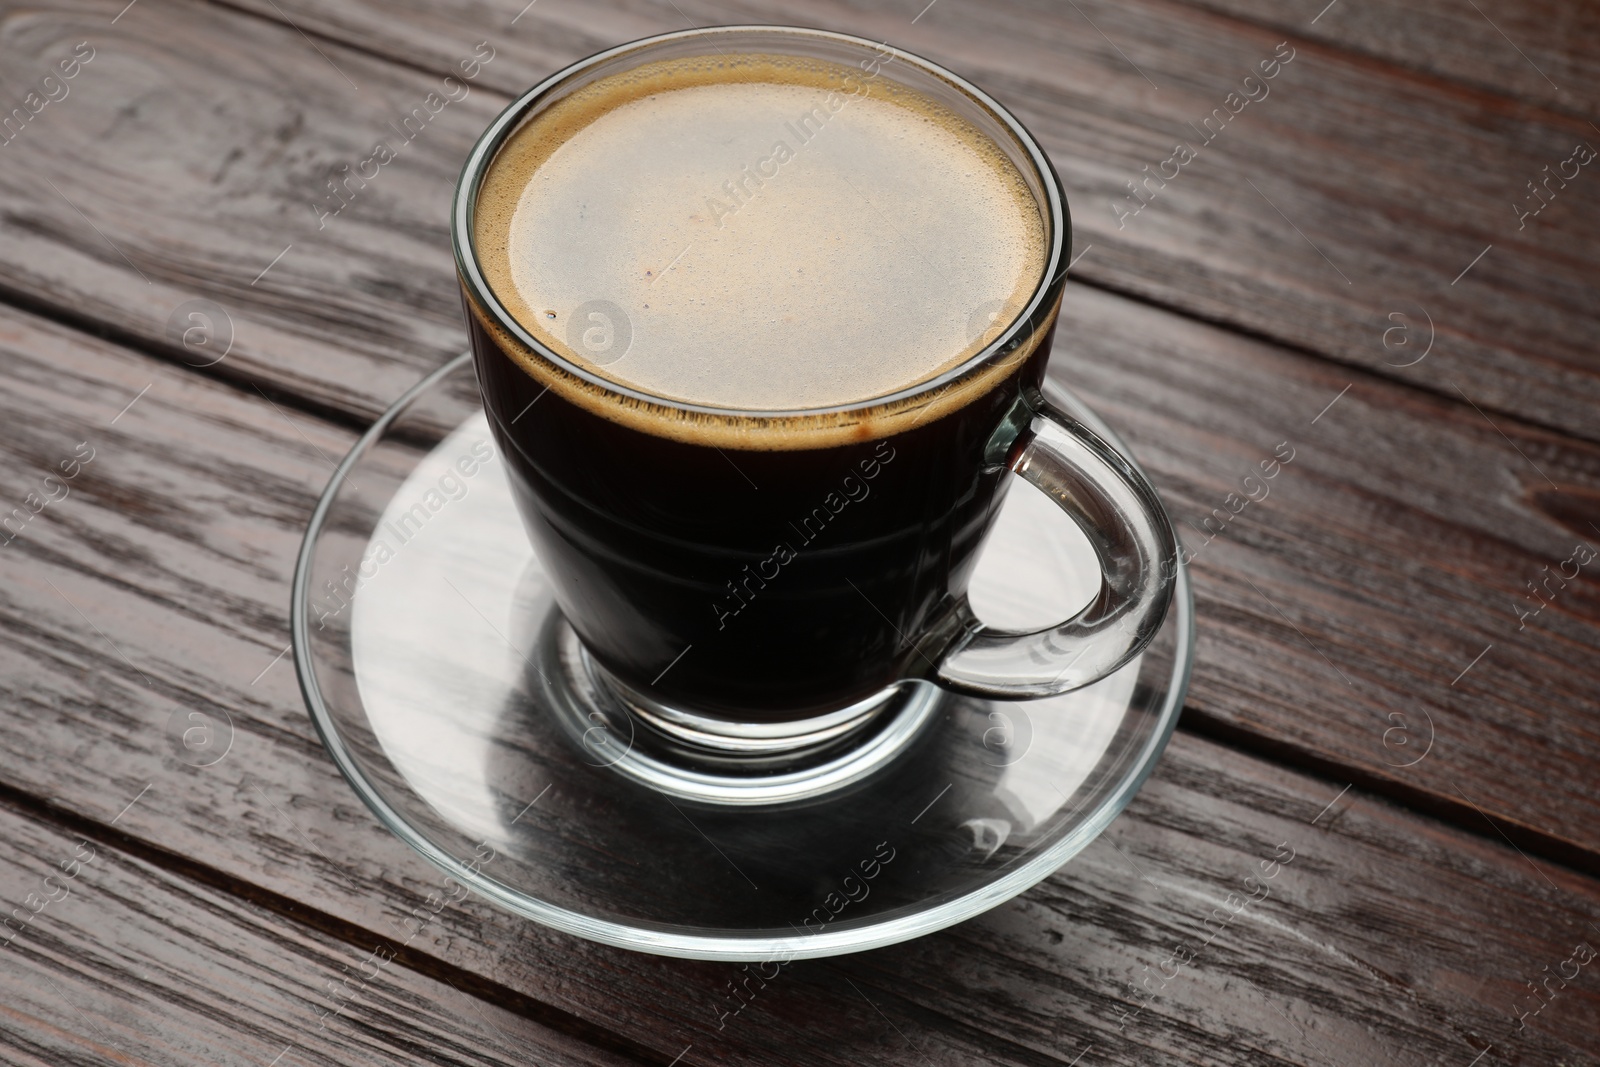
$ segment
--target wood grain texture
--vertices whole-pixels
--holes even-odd
[[[508,61],[483,69],[482,82],[513,94],[564,62],[549,56],[585,28],[590,36],[564,59],[639,35],[710,22],[804,21],[896,43],[944,62],[999,96],[1041,137],[1066,182],[1074,212],[1081,277],[1382,373],[1413,358],[1427,317],[1447,359],[1419,365],[1413,379],[1454,398],[1453,379],[1474,383],[1478,402],[1592,438],[1600,434],[1589,414],[1600,393],[1591,345],[1600,218],[1585,170],[1567,187],[1555,181],[1554,203],[1523,225],[1511,205],[1597,131],[1587,122],[1413,77],[1296,37],[1288,47],[1305,51],[1209,145],[1194,130],[1284,38],[1161,0],[1076,10],[1045,2],[936,6],[914,24],[898,6],[815,2],[802,8],[761,0],[680,5],[680,12],[642,0],[596,11],[571,4],[524,7],[512,0],[466,9],[408,10],[351,1],[295,11],[292,18],[421,66],[446,69],[479,40],[490,40]],[[1117,217],[1137,203],[1125,187],[1172,155],[1177,138],[1201,152],[1132,219]],[[1413,322],[1412,347],[1397,349],[1391,313]],[[1491,243],[1497,247],[1459,282],[1451,283]]]
[[[1105,39],[1072,9],[1024,2],[938,5],[914,25],[903,12],[818,0],[803,20],[894,42],[952,65],[1011,105],[1050,149],[1074,203],[1081,277],[1389,376],[1433,338],[1434,357],[1410,368],[1409,380],[1455,399],[1458,383],[1481,405],[1595,439],[1600,379],[1592,348],[1600,222],[1588,167],[1521,229],[1512,205],[1595,131],[1578,120],[1402,74],[1300,38],[1265,99],[1250,105],[1208,146],[1192,131],[1283,38],[1232,20],[1155,0],[1132,7],[1083,7]],[[184,351],[169,321],[187,299],[211,298],[230,314],[234,348],[215,372],[290,390],[316,403],[370,419],[419,372],[455,351],[461,337],[445,219],[454,177],[472,139],[510,93],[600,46],[684,24],[670,6],[635,0],[608,8],[541,2],[511,25],[521,5],[260,4],[263,13],[416,64],[405,69],[269,20],[180,2],[142,3],[112,27],[113,4],[78,2],[59,10],[13,12],[0,20],[0,56],[30,79],[81,39],[97,42],[97,58],[1,152],[0,291],[201,364],[211,351]],[[481,40],[497,50],[464,100],[447,105],[335,218],[319,217],[328,177],[360,162],[414,109]],[[1199,145],[1199,156],[1130,221],[1126,184],[1170,156],[1177,138]],[[769,0],[691,3],[683,9],[692,22],[794,20],[800,13]]]
[[[1363,374],[1306,361],[1279,349],[1168,315],[1141,314],[1124,299],[1080,288],[1065,300],[1062,330],[1071,356],[1052,367],[1127,437],[1156,483],[1193,562],[1198,608],[1198,663],[1188,699],[1189,712],[1281,751],[1446,808],[1475,823],[1474,803],[1543,838],[1539,846],[1595,871],[1596,823],[1600,808],[1592,769],[1600,758],[1600,695],[1590,674],[1600,650],[1600,449]]]
[[[1349,3],[1338,0],[1301,0],[1289,5],[1262,0],[1195,0],[1195,5],[1320,42],[1360,52],[1393,66],[1420,71],[1590,119],[1600,119],[1600,53],[1593,45],[1600,36],[1600,10],[1585,3],[1454,3],[1449,0]]]
[[[1570,562],[1577,544],[1600,548],[1600,449],[1351,373],[1077,285],[1065,301],[1054,373],[1125,430],[1154,477],[1194,558],[1202,638],[1190,709],[1257,744],[1274,746],[1314,765],[1328,765],[1465,819],[1474,803],[1506,820],[1519,841],[1600,873],[1600,791],[1588,769],[1600,755],[1590,664],[1600,643],[1600,559],[1580,568]],[[153,525],[196,508],[195,466],[214,463],[233,480],[246,454],[254,464],[282,454],[311,459],[293,490],[271,485],[240,507],[275,524],[283,570],[263,570],[264,548],[218,543],[216,554],[149,576],[177,600],[198,573],[220,586],[236,581],[229,568],[250,565],[269,619],[281,626],[289,554],[314,497],[349,438],[298,414],[256,405],[266,419],[234,442],[172,451],[185,480],[125,430],[172,403],[154,388],[118,425],[105,427],[114,460],[125,447],[141,460],[147,526],[128,529],[124,519],[88,541],[99,551],[149,558]],[[49,466],[71,455],[76,439],[34,440],[21,414],[60,401],[51,361],[20,358],[14,455],[29,457],[34,473],[9,489],[17,507]],[[152,378],[193,390],[181,370],[153,364],[114,387],[100,369],[80,371],[69,390],[76,404],[94,396],[108,420]],[[218,682],[172,656],[237,625],[209,615],[148,645],[158,667],[183,671],[185,694],[213,694]],[[261,668],[288,643],[282,632],[255,640]],[[1283,444],[1295,457],[1270,480],[1260,476]],[[1544,787],[1530,791],[1503,770],[1508,758]],[[41,345],[32,326],[12,342],[19,354]],[[243,677],[233,687],[248,707],[258,699]],[[1413,752],[1436,739],[1439,750],[1412,767]],[[55,427],[93,418],[63,413]],[[217,418],[201,400],[186,402]]]
[[[1581,1063],[1600,1038],[1600,1005],[1591,986],[1576,980],[1520,1030],[1513,1015],[1522,983],[1569,959],[1600,906],[1600,885],[1541,859],[1534,869],[1487,831],[1479,838],[1400,810],[1339,782],[1304,776],[1181,732],[1150,783],[1108,837],[1022,900],[942,935],[848,960],[793,965],[731,1022],[721,1017],[737,966],[666,961],[576,941],[464,899],[414,941],[415,967],[473,974],[482,993],[523,1014],[541,1004],[681,1063],[1068,1063],[1092,1045],[1096,1063],[1326,1063],[1328,1047],[1406,1063],[1464,1062],[1493,1045],[1508,1061]],[[0,673],[10,714],[0,720],[4,786],[115,830],[268,895],[306,922],[352,924],[378,935],[438,887],[438,876],[375,823],[321,752],[280,649],[291,557],[315,493],[350,433],[201,377],[12,312],[4,312],[0,484],[13,497],[86,440],[96,454],[0,554]],[[194,710],[233,726],[228,755],[206,768],[180,762],[174,733]],[[1214,930],[1202,925],[1282,842],[1296,857],[1272,877],[1270,894]],[[1451,773],[1484,804],[1491,790],[1461,758]],[[1320,468],[1311,439],[1278,479]],[[1179,976],[1144,987],[1149,971],[1177,961]],[[1168,316],[1180,334],[1221,334]],[[1275,641],[1276,625],[1256,625],[1261,642]],[[1200,689],[1216,665],[1202,658]],[[1170,456],[1146,456],[1159,473]]]
[[[395,941],[379,930],[352,944],[327,936],[281,914],[172,874],[117,849],[115,833],[74,834],[0,805],[0,834],[9,846],[0,855],[0,884],[13,926],[0,933],[11,938],[0,952],[0,1058],[13,1065],[217,1063],[262,1065],[469,1064],[625,1064],[633,1061],[596,1050],[394,961]]]
[[[433,116],[413,143],[403,143],[390,127],[420,105],[440,80],[307,39],[280,24],[200,5],[141,3],[113,26],[114,8],[85,5],[11,11],[0,17],[0,52],[6,69],[36,80],[84,40],[96,51],[59,102],[49,103],[0,153],[0,293],[46,307],[89,328],[163,351],[178,363],[284,392],[367,422],[417,378],[465,345],[445,222],[453,183],[470,144],[503,102],[477,91]],[[313,207],[331,195],[324,182],[340,165],[357,166],[381,137],[396,141],[400,152],[347,210],[321,225]],[[199,319],[188,318],[195,300],[210,300],[221,312],[201,305]]]

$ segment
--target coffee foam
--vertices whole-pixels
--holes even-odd
[[[1037,339],[945,386],[891,406],[870,401],[940,376],[977,353],[1020,313],[1040,281],[1048,239],[1034,199],[1020,173],[993,142],[949,109],[885,76],[799,57],[742,54],[655,62],[591,83],[548,108],[509,137],[482,181],[474,221],[475,254],[492,291],[522,327],[579,368],[666,401],[658,405],[596,386],[526,348],[480,312],[478,318],[532,377],[599,415],[662,435],[746,448],[801,448],[882,436],[957,408],[1000,379],[1033,350]],[[684,411],[671,401],[731,409],[727,415]],[[798,409],[852,406],[853,411],[801,415]],[[573,312],[601,308],[574,323]]]

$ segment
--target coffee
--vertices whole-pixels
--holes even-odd
[[[529,122],[502,148],[479,193],[475,224],[476,252],[491,286],[517,321],[559,352],[620,384],[674,400],[730,409],[779,411],[858,403],[927,380],[973,354],[1015,317],[1037,286],[1045,255],[1044,224],[1024,178],[996,144],[942,105],[889,79],[836,64],[785,56],[735,55],[659,61],[590,85]]]
[[[525,342],[468,287],[467,305],[481,387],[523,517],[564,612],[593,658],[622,680],[660,699],[739,721],[787,721],[846,706],[907,675],[927,674],[960,621],[966,583],[999,502],[1008,449],[1027,417],[1021,398],[1041,381],[1061,290],[1057,277],[1040,300],[1047,251],[1065,242],[1048,228],[1009,147],[891,74],[791,56],[732,54],[657,61],[598,78],[538,111],[500,145],[473,200],[473,256],[497,301],[545,350]],[[1031,316],[1002,353],[971,359],[1031,306]]]

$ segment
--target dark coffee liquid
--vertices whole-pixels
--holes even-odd
[[[908,674],[928,674],[939,650],[936,639],[919,652],[913,644],[956,608],[997,504],[1003,469],[984,454],[1024,388],[1042,380],[1049,338],[981,394],[946,415],[890,436],[818,449],[742,451],[661,438],[598,416],[533,380],[474,317],[474,346],[483,390],[496,397],[491,417],[525,521],[565,612],[590,651],[622,679],[703,711],[747,719],[790,719],[847,705]]]
[[[744,720],[786,720],[845,706],[908,674],[927,674],[954,622],[979,545],[998,504],[1010,415],[1043,374],[1050,333],[1039,329],[1006,357],[906,401],[871,401],[951,371],[1012,320],[1040,283],[1046,240],[1038,210],[1019,173],[992,142],[923,95],[833,64],[757,55],[663,62],[595,83],[514,133],[487,173],[476,203],[475,254],[496,295],[522,325],[573,366],[621,387],[584,379],[521,343],[468,304],[480,382],[524,518],[565,613],[592,654],[619,677],[666,700]],[[698,411],[650,401],[651,396],[689,402]]]

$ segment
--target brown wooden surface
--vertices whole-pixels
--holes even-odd
[[[678,964],[576,942],[465,900],[412,944],[411,967],[479,984],[485,996],[545,1023],[615,1032],[617,1044],[668,1058],[695,1042],[709,1062],[854,1062],[860,1048],[910,1063],[863,994],[939,1061],[1065,1062],[1091,1042],[1112,1062],[1317,1058],[1293,1027],[1342,1047],[1415,1049],[1416,1063],[1510,1039],[1516,976],[1563,958],[1600,902],[1600,885],[1541,858],[1533,869],[1510,846],[1408,814],[1354,789],[1324,813],[1346,783],[1302,775],[1181,732],[1150,785],[1110,839],[1094,848],[1020,903],[933,939],[840,963],[805,964],[763,1013],[718,1032],[714,1008],[733,965]],[[237,389],[29,317],[7,314],[3,331],[8,471],[27,470],[87,439],[97,451],[66,496],[29,525],[4,556],[7,704],[3,789],[76,825],[111,823],[144,855],[328,932],[388,938],[392,921],[437,888],[438,877],[369,818],[320,751],[285,663],[272,664],[285,627],[283,593],[303,519],[350,432]],[[1127,1030],[1116,1024],[1146,966],[1165,957],[1255,861],[1286,840],[1298,853],[1281,897]],[[216,766],[193,769],[173,759],[172,714],[190,708],[233,723],[233,748]],[[1569,1056],[1600,1031],[1595,1005],[1575,991],[1568,1023],[1535,1049]],[[1214,1009],[1246,979],[1278,996],[1220,1016]],[[182,493],[183,510],[141,507]],[[1400,1001],[1381,975],[1395,975],[1410,993]],[[1475,933],[1486,925],[1506,932],[1495,946]]]
[[[1121,394],[1116,422],[1138,438],[1200,559],[1202,606],[1222,609],[1205,636],[1219,675],[1197,679],[1195,706],[1221,726],[1291,750],[1310,766],[1349,765],[1433,809],[1471,815],[1450,778],[1510,823],[1518,841],[1542,840],[1569,862],[1600,872],[1590,669],[1570,648],[1595,646],[1594,587],[1575,586],[1522,631],[1515,610],[1543,567],[1559,564],[1600,515],[1594,452],[1497,412],[1479,414],[1454,390],[1430,406],[1414,390],[1239,338],[1144,306],[1077,289],[1068,301],[1054,369],[1097,405]],[[176,346],[166,322],[184,301],[202,293],[229,311],[233,350],[207,373],[249,382],[358,423],[462,344],[443,219],[454,167],[502,100],[481,89],[447,108],[346,211],[316,230],[314,177],[366,150],[368,140],[431,85],[430,77],[345,50],[323,59],[291,27],[232,12],[159,5],[114,28],[123,36],[80,74],[81,90],[5,150],[28,149],[30,166],[6,171],[60,217],[48,228],[24,211],[14,254],[36,275],[58,268],[86,288],[80,295],[44,284],[38,301],[198,365],[210,355]],[[119,162],[118,195],[164,227],[160,252],[173,284],[142,280],[69,204],[70,169],[52,189],[30,168],[81,155],[110,128],[135,145],[159,137],[164,149],[139,157],[145,169],[190,160],[174,177],[194,184],[176,191]],[[1204,551],[1198,543],[1211,510],[1225,507],[1234,480],[1282,440],[1311,445],[1310,466],[1289,472],[1276,499],[1252,506]],[[1394,775],[1384,732],[1415,707],[1440,730],[1454,759]],[[562,59],[518,54],[563,37],[516,30],[478,80],[514,85]],[[1481,408],[1492,403],[1459,365],[1442,317],[1435,353],[1385,376],[1415,386],[1437,366]],[[45,56],[73,37],[55,16],[0,23],[11,39]],[[1498,771],[1507,745],[1546,786],[1530,791]],[[1409,362],[1425,328],[1411,311],[1412,349],[1374,350],[1393,363]],[[424,20],[410,33],[442,55],[447,31]],[[1596,402],[1568,395],[1570,421],[1592,423]],[[179,87],[210,82],[232,92],[219,104]],[[1490,643],[1500,644],[1463,684],[1447,684]],[[108,238],[137,262],[150,243],[126,245],[109,218]],[[1426,412],[1452,415],[1408,434],[1397,427]],[[1449,558],[1422,564],[1417,545],[1449,544]],[[534,6],[526,18],[576,18],[571,8]],[[1347,384],[1353,391],[1314,426],[1310,421]],[[1461,479],[1463,468],[1495,476],[1493,484]],[[1505,700],[1500,696],[1549,689],[1549,698]],[[215,268],[227,259],[239,273],[224,284]],[[1209,237],[1168,242],[1177,250],[1200,248]],[[120,291],[135,314],[103,303]],[[1352,507],[1383,522],[1348,523]],[[1204,579],[1227,567],[1215,597]],[[106,92],[93,96],[91,76],[105,76]],[[473,32],[454,29],[467,53]]]
[[[0,951],[0,1059],[22,1062],[270,1062],[299,1026],[310,1033],[283,1062],[967,1063],[1596,1063],[1600,1002],[1591,967],[1523,1028],[1513,1015],[1530,982],[1600,939],[1600,839],[1596,779],[1600,588],[1588,570],[1519,630],[1525,583],[1600,537],[1594,180],[1588,169],[1519,235],[1510,204],[1557,149],[1594,132],[1592,10],[1482,8],[1561,88],[1538,88],[1461,11],[1341,1],[1323,16],[1231,0],[1192,4],[939,3],[926,11],[842,4],[560,2],[469,4],[252,2],[241,9],[145,0],[0,9],[0,90],[18,98],[81,39],[96,56],[0,155],[0,297],[46,317],[0,307],[0,493],[11,508],[84,441],[95,457],[0,553],[0,886],[12,908],[84,837],[114,860]],[[376,825],[320,751],[282,652],[291,560],[313,500],[358,427],[462,342],[443,215],[460,158],[508,93],[601,46],[686,23],[784,20],[851,30],[947,61],[1013,106],[1050,149],[1073,197],[1080,252],[1053,369],[1121,430],[1158,484],[1194,553],[1201,647],[1183,729],[1131,810],[1068,868],[1013,903],[943,934],[864,956],[804,964],[721,1032],[715,1010],[735,966],[667,961],[576,942],[466,898],[401,949],[392,922],[440,887],[437,874]],[[449,107],[353,205],[319,232],[311,206],[329,169],[361,157],[458,57],[486,38],[498,49],[470,97]],[[1104,201],[1286,37],[1297,59],[1158,200],[1119,232]],[[1273,889],[1120,1030],[1136,988],[1173,950],[1205,939],[1199,921],[1280,841],[1297,851]],[[357,1009],[317,1032],[316,986],[386,941],[399,951]],[[218,765],[194,769],[174,758],[172,721],[191,709],[232,720],[235,745]],[[1201,525],[1280,440],[1296,450],[1271,490],[1208,542]],[[167,323],[180,303],[217,300],[233,323],[230,355],[184,349]],[[1390,311],[1407,314],[1411,347],[1382,345]],[[1435,347],[1409,368],[1422,343],[1418,306],[1434,315]],[[1495,247],[1453,287],[1449,280],[1488,243]]]
[[[1375,0],[1358,4],[1337,0],[1298,0],[1290,5],[1266,0],[1193,0],[1197,6],[1231,15],[1283,32],[1306,36],[1398,66],[1592,119],[1600,119],[1600,51],[1593,43],[1600,38],[1600,9],[1592,4],[1454,2],[1450,0]]]
[[[997,94],[1042,138],[1070,192],[1081,278],[1458,398],[1457,384],[1482,406],[1596,440],[1600,379],[1593,353],[1594,277],[1600,270],[1600,219],[1588,167],[1520,230],[1513,207],[1533,179],[1600,134],[1588,122],[1516,100],[1413,75],[1298,37],[1294,61],[1141,213],[1120,227],[1112,208],[1145,164],[1156,168],[1262,59],[1285,37],[1236,20],[1160,0],[1082,9],[1116,46],[1070,8],[940,3],[914,25],[902,11],[807,3],[802,21],[892,41],[945,62]],[[207,295],[230,309],[240,338],[229,369],[373,417],[418,363],[437,364],[460,339],[448,281],[446,201],[467,144],[509,94],[608,42],[710,22],[796,20],[794,5],[761,0],[679,6],[634,0],[598,21],[586,4],[538,3],[512,27],[521,3],[419,5],[404,18],[386,4],[259,4],[263,18],[169,0],[107,27],[119,3],[74,1],[63,13],[6,20],[0,53],[24,72],[85,36],[104,41],[109,62],[84,69],[75,93],[5,150],[18,153],[4,188],[16,238],[0,257],[0,285],[72,314],[87,310],[143,341],[165,342],[167,313],[187,296]],[[343,213],[319,229],[314,208],[328,173],[360,159],[480,40],[497,49],[471,96],[443,111]],[[1405,315],[1417,342],[1432,319],[1436,354],[1400,372],[1416,349],[1384,348],[1391,313]],[[315,48],[279,15],[328,38]],[[82,193],[69,203],[44,181]],[[76,173],[86,155],[97,177]]]
[[[342,940],[261,903],[221,891],[120,850],[116,832],[72,818],[64,825],[0,801],[0,834],[9,846],[0,857],[0,881],[7,889],[6,905],[33,917],[3,950],[6,996],[0,1006],[0,1042],[9,1065],[218,1063],[351,1065],[357,1063],[460,1064],[625,1064],[631,1060],[586,1044],[467,993],[460,983],[423,976],[394,957],[392,940],[359,930]],[[29,892],[42,904],[36,914],[23,902]]]
[[[1092,290],[1077,289],[1062,312],[1076,351],[1052,365],[1122,432],[1155,478],[1192,560],[1200,622],[1198,661],[1188,703],[1191,726],[1216,726],[1233,738],[1331,774],[1344,773],[1470,824],[1475,803],[1506,821],[1508,833],[1600,874],[1600,729],[1594,673],[1600,640],[1600,583],[1571,583],[1525,623],[1516,609],[1537,606],[1524,584],[1559,566],[1580,542],[1600,547],[1600,448],[1366,375],[1332,366]],[[1294,454],[1256,503],[1241,479],[1285,441]]]

